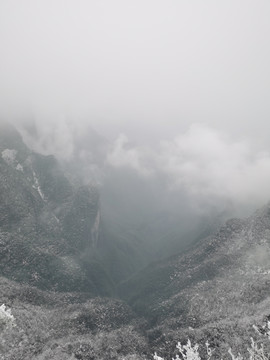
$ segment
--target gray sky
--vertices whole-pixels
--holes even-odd
[[[115,140],[114,146],[106,161],[114,167],[130,166],[144,176],[148,176],[157,171],[163,171],[172,176],[172,187],[177,185],[186,186],[192,194],[228,194],[232,197],[251,198],[255,202],[265,201],[265,195],[270,198],[268,187],[270,176],[269,134],[270,128],[270,65],[270,2],[266,0],[135,0],[0,0],[0,113],[2,118],[12,120],[30,116],[36,120],[41,137],[51,137],[52,131],[58,145],[51,148],[60,154],[72,152],[72,134],[70,122],[81,128],[88,122],[104,135]],[[155,152],[148,145],[156,142]],[[132,148],[130,140],[138,144]]]
[[[69,116],[79,119],[87,119],[101,131],[116,135],[119,130],[133,134],[151,134],[157,139],[187,130],[191,123],[202,122],[240,136],[260,136],[263,140],[268,129],[270,106],[269,98],[270,80],[269,62],[270,4],[268,0],[228,0],[224,1],[208,0],[202,1],[164,0],[0,0],[0,95],[1,99],[0,108],[2,114],[12,116],[29,112],[42,121],[57,121]]]

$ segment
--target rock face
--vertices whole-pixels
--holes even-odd
[[[94,186],[72,186],[56,160],[53,156],[45,156],[31,152],[24,144],[21,137],[15,129],[7,125],[1,125],[0,134],[0,216],[1,262],[0,269],[2,274],[14,280],[26,282],[44,289],[52,289],[64,291],[81,290],[96,294],[109,294],[112,290],[112,283],[102,265],[93,255],[99,246],[100,224],[99,193]],[[89,254],[88,260],[86,254]]]

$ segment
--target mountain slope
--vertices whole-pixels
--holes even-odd
[[[206,341],[207,337],[216,345],[222,347],[226,343],[235,346],[237,350],[241,338],[249,336],[252,332],[252,324],[259,323],[270,313],[270,206],[269,204],[249,218],[244,220],[233,219],[228,221],[215,235],[205,239],[184,254],[153,264],[120,286],[120,292],[137,311],[147,317],[152,325],[148,334],[159,349],[172,349],[176,341],[189,338],[201,342]]]
[[[21,359],[50,360],[71,360],[78,359],[82,360],[123,359],[146,359],[138,354],[145,354],[148,350],[148,344],[140,329],[143,324],[129,307],[119,300],[99,297],[89,299],[89,294],[81,293],[64,293],[45,291],[27,285],[17,284],[0,276],[0,299],[10,309],[15,321],[6,321],[2,311],[0,311],[0,358],[7,360]]]
[[[97,189],[91,186],[73,187],[53,156],[44,156],[30,151],[24,144],[20,136],[15,129],[7,125],[1,125],[0,138],[0,203],[1,273],[16,281],[26,282],[44,289],[52,289],[64,291],[88,291],[94,294],[111,294],[113,290],[113,283],[99,259],[95,255],[87,259],[85,253],[95,254],[99,239],[99,197]]]

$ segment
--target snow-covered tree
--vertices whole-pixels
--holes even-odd
[[[1,327],[6,326],[14,326],[15,322],[15,318],[14,317],[11,313],[11,310],[6,307],[5,304],[2,304],[0,307],[0,323]]]
[[[188,339],[186,345],[182,345],[179,341],[176,347],[179,352],[173,360],[202,360],[199,352],[199,344],[192,345],[190,340]],[[252,337],[251,340],[250,347],[246,348],[249,355],[249,360],[269,360],[270,356],[266,351],[262,343],[257,343]],[[270,322],[268,321],[265,325],[260,327],[254,326],[253,327],[258,334],[265,336],[270,340]],[[227,353],[230,355],[231,360],[245,360],[245,357],[240,354],[235,355],[230,348]],[[207,341],[205,345],[206,347],[206,355],[207,355],[206,359],[210,360],[214,351],[210,346]],[[160,357],[155,352],[154,356],[154,360],[165,360],[164,358]]]

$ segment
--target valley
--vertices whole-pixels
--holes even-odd
[[[13,126],[1,124],[0,141],[0,301],[11,310],[14,320],[11,324],[4,315],[0,316],[1,333],[0,352],[2,360],[35,359],[39,360],[90,359],[152,359],[155,352],[168,359],[176,355],[175,346],[179,340],[184,343],[189,339],[202,345],[208,340],[218,356],[229,357],[228,350],[231,346],[234,353],[245,353],[250,336],[255,336],[253,326],[263,324],[270,314],[270,208],[267,204],[249,217],[241,219],[234,218],[223,222],[223,218],[202,218],[195,220],[192,227],[183,220],[190,214],[175,213],[175,218],[169,211],[152,211],[157,205],[146,207],[157,194],[131,174],[116,172],[104,181],[115,178],[107,187],[98,185],[89,178],[87,183],[79,170],[75,174],[75,163],[62,164],[53,156],[36,153],[27,146],[20,134]],[[133,182],[133,189],[142,188],[134,203],[126,178]],[[123,192],[123,198],[117,199],[117,185]],[[166,195],[161,193],[159,185],[155,184],[161,197]],[[76,164],[80,168],[78,158]]]

